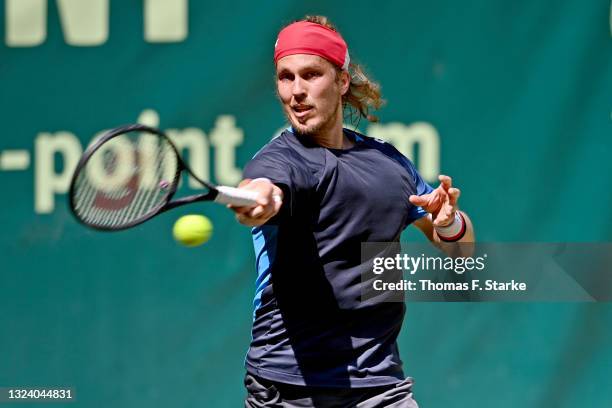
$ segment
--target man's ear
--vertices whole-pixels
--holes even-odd
[[[348,91],[350,87],[350,75],[348,71],[343,69],[340,73],[340,77],[341,95],[345,95]]]

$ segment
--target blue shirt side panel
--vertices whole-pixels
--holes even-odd
[[[276,255],[278,227],[273,225],[265,225],[252,228],[252,234],[256,260],[257,277],[255,283],[256,289],[253,304],[254,308],[253,315],[254,320],[257,309],[261,306],[261,299],[264,289],[269,285],[271,276],[271,269]]]

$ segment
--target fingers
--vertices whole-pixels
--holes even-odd
[[[277,202],[270,203],[270,200],[265,200],[265,204],[260,204],[254,207],[239,207],[227,206],[231,209],[238,215],[244,216],[246,218],[251,218],[255,219],[262,218],[267,218],[273,215],[278,211],[279,205]]]
[[[283,202],[282,194],[279,194],[276,190],[273,194],[273,198],[275,214],[279,212],[282,206]]]
[[[238,188],[244,187],[245,186],[249,184],[252,180],[247,178],[248,179],[244,179],[238,184]]]
[[[422,207],[426,212],[433,213],[439,210],[439,209],[444,203],[448,201],[448,194],[442,188],[438,187],[430,193],[419,196],[415,195],[411,195],[408,200],[414,205]]]
[[[444,175],[439,175],[438,178],[440,182],[442,187],[446,190],[450,189],[452,186],[452,178],[448,176]]]
[[[268,218],[276,213],[274,203],[270,200],[265,200],[265,204],[262,204],[250,209],[245,215],[251,218],[257,219],[258,218]]]
[[[439,227],[447,226],[453,223],[455,218],[455,214],[457,210],[457,204],[461,191],[457,188],[451,187],[452,183],[452,178],[442,175],[439,178],[441,185],[437,188],[443,191],[444,198],[443,202],[438,211],[434,214],[433,221],[434,226]]]
[[[409,201],[414,205],[422,207],[427,212],[432,214],[432,220],[435,226],[441,226],[450,225],[454,220],[458,200],[461,193],[459,189],[452,186],[452,178],[446,175],[438,175],[440,185],[430,193],[419,196],[413,195],[409,197]]]
[[[445,199],[444,201],[449,203],[451,206],[455,207],[456,211],[457,202],[461,193],[459,189],[452,186],[452,177],[445,175],[439,175],[438,178],[440,182],[440,186],[435,190],[439,190],[438,189],[446,195]]]
[[[236,216],[237,221],[244,225],[251,226],[256,226],[261,225],[268,221],[272,217],[278,213],[282,205],[282,200],[278,199],[268,205],[264,206],[259,205],[253,208],[245,207],[235,208]]]
[[[236,220],[240,223],[246,226],[254,227],[255,226],[261,225],[257,220],[249,217],[243,214],[237,213],[235,216]]]
[[[449,196],[449,201],[452,206],[456,208],[458,199],[459,198],[461,193],[459,189],[457,188],[451,188],[448,190]]]
[[[409,201],[413,204],[417,206],[426,206],[429,202],[428,198],[429,194],[425,194],[427,195],[418,196],[416,195],[412,195],[409,197]]]
[[[256,226],[264,224],[272,217],[278,213],[282,205],[282,198],[283,194],[281,189],[269,180],[264,178],[258,178],[253,180],[247,179],[243,180],[239,185],[240,188],[257,192],[256,205],[252,207],[237,207],[229,205],[228,208],[232,209],[236,214],[236,219],[242,224],[249,226]]]
[[[242,224],[248,226],[252,226],[250,227],[261,225],[267,221],[267,219],[263,219],[251,217],[245,214],[237,213],[235,216],[237,221]]]
[[[265,207],[259,205],[255,207],[246,207],[232,208],[236,212],[235,216],[238,222],[245,225],[249,226],[253,226],[260,225],[264,223],[274,214],[274,210],[269,210]]]
[[[256,179],[251,182],[249,186],[259,192],[256,201],[258,205],[246,213],[247,216],[254,219],[261,218],[268,218],[275,214],[275,204],[273,196],[276,186],[266,179]]]
[[[435,227],[442,227],[447,226],[453,223],[455,216],[455,209],[450,206],[444,206],[436,215],[432,222]]]

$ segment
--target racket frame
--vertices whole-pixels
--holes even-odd
[[[219,193],[215,186],[201,179],[186,165],[174,144],[166,134],[160,130],[152,127],[140,124],[128,124],[110,130],[102,136],[93,144],[87,148],[77,165],[72,176],[69,191],[69,208],[77,220],[82,224],[88,227],[101,231],[118,231],[128,229],[141,224],[164,212],[182,205],[203,201],[213,201]],[[131,222],[117,226],[103,226],[89,223],[80,217],[76,210],[75,195],[76,183],[77,179],[94,153],[103,145],[114,138],[133,131],[142,131],[152,133],[164,139],[172,147],[177,159],[177,168],[173,179],[168,187],[168,191],[163,201],[141,217]],[[209,190],[205,193],[198,194],[182,197],[171,201],[178,189],[180,181],[181,175],[184,171]]]

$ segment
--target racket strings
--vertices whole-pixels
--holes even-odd
[[[119,228],[141,220],[165,203],[176,182],[178,163],[176,152],[168,141],[163,137],[153,134],[138,132],[129,132],[116,137],[104,143],[91,155],[78,175],[74,185],[73,200],[75,212],[79,218],[89,225],[105,228]]]

